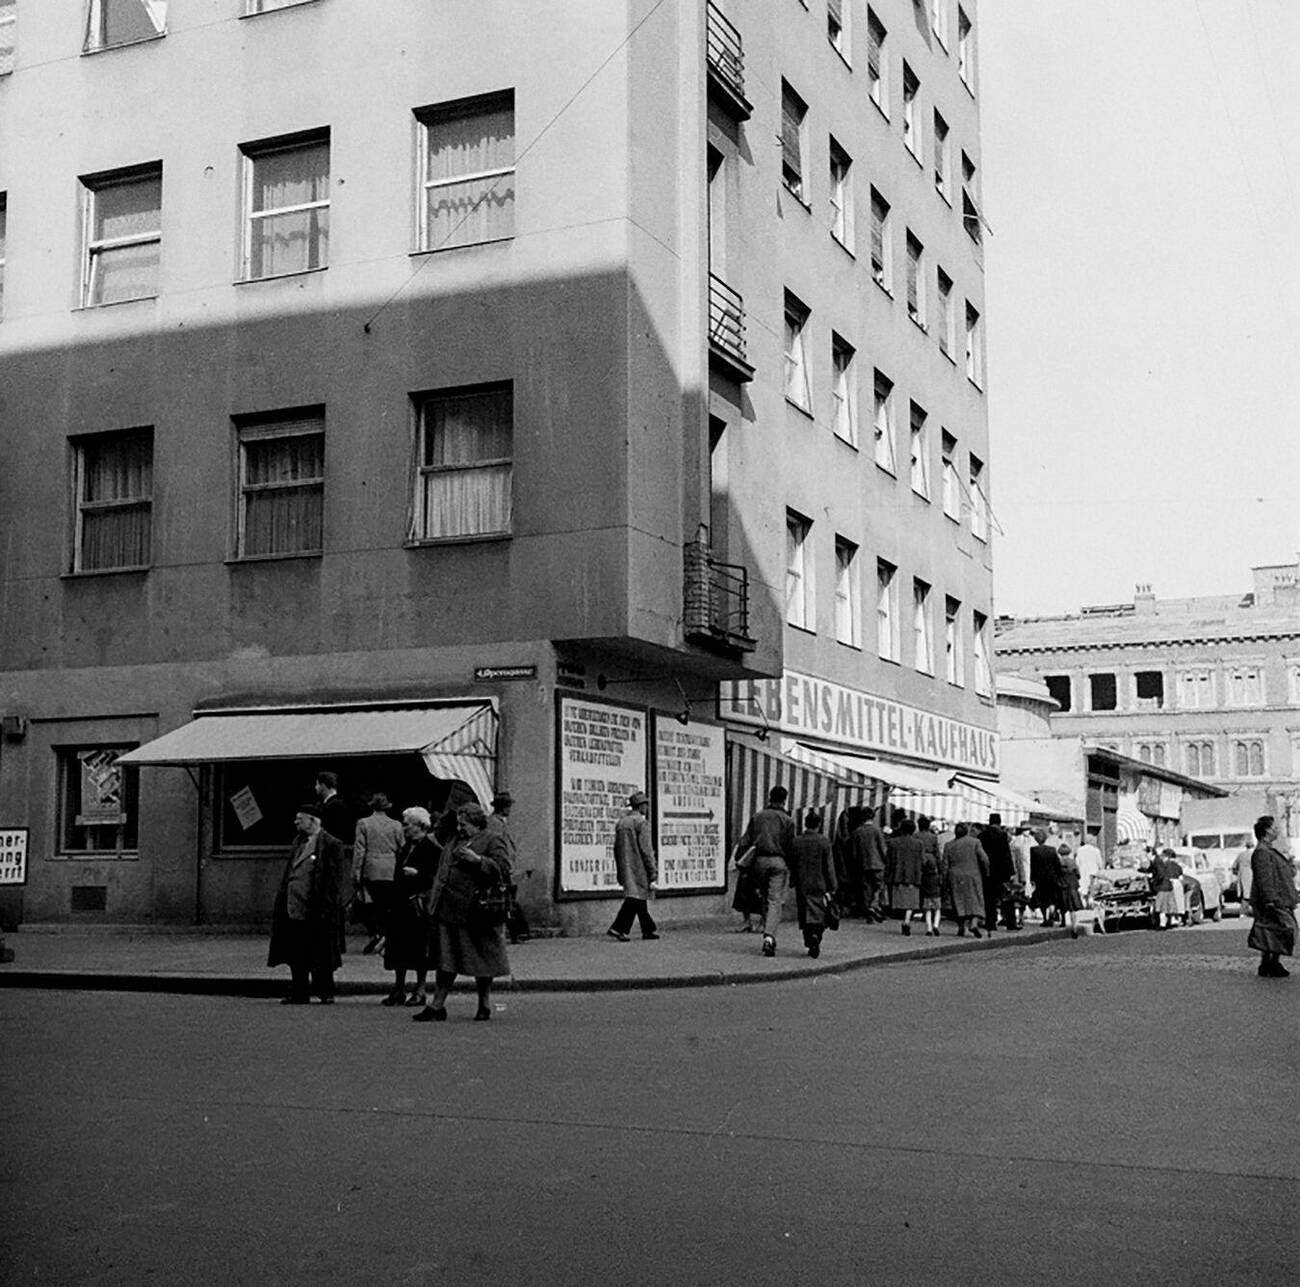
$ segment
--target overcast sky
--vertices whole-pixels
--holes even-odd
[[[979,0],[984,208],[992,228],[986,258],[993,510],[1002,532],[995,543],[995,596],[999,613],[1032,614],[1131,600],[1136,582],[1151,582],[1159,598],[1246,591],[1252,565],[1293,561],[1300,550],[1300,242],[1300,0]]]

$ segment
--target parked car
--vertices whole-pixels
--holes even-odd
[[[1177,860],[1182,867],[1188,922],[1194,924],[1207,917],[1217,922],[1221,919],[1228,905],[1228,890],[1232,887],[1233,875],[1216,855],[1223,855],[1223,851],[1210,851],[1189,847],[1180,847],[1173,851]]]
[[[1150,924],[1154,917],[1155,896],[1151,889],[1149,873],[1130,867],[1107,867],[1096,873],[1090,884],[1090,895],[1104,929],[1109,929],[1112,924],[1126,920],[1140,920]]]

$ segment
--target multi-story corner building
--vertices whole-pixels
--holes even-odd
[[[1300,562],[1253,568],[1253,589],[1243,594],[1158,600],[1149,586],[1139,586],[1133,603],[1088,607],[1076,615],[998,621],[996,646],[998,674],[1042,681],[1059,709],[1051,715],[1052,737],[1082,740],[1139,762],[1204,781],[1270,809],[1289,822],[1290,835],[1300,834]],[[1221,806],[1224,820],[1240,821],[1230,799]],[[1197,815],[1207,826],[1213,811]]]
[[[243,921],[267,914],[294,808],[328,767],[352,798],[371,788],[436,808],[510,789],[521,899],[535,920],[576,933],[605,926],[617,890],[609,848],[611,821],[633,788],[652,792],[667,919],[721,909],[728,813],[763,774],[798,774],[808,800],[880,782],[995,776],[975,7],[964,0],[628,0],[448,0],[0,0],[0,515],[0,831],[27,854],[23,917]]]

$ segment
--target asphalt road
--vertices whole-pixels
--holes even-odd
[[[1241,922],[1220,928],[1113,936],[767,986],[617,994],[500,996],[492,1024],[471,1023],[472,998],[456,996],[449,1023],[420,1025],[365,998],[301,1010],[241,999],[37,992],[0,993],[0,1280],[6,1283],[169,1284],[978,1284],[1045,1283],[1294,1284],[1300,1281],[1300,1138],[1296,1118],[1300,982],[1258,981]]]

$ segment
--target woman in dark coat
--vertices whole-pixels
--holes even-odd
[[[920,889],[925,848],[923,842],[916,833],[916,825],[910,818],[904,817],[899,822],[893,835],[889,837],[886,847],[885,876],[890,908],[902,913],[902,933],[910,936],[912,912],[920,910]]]
[[[428,897],[438,863],[438,848],[430,835],[431,819],[427,810],[417,806],[403,811],[402,824],[406,839],[395,860],[394,882],[383,961],[385,968],[396,972],[394,987],[381,1003],[387,1006],[424,1005],[429,958]],[[409,997],[404,994],[407,970],[415,972],[416,984]]]
[[[804,831],[793,840],[787,861],[796,896],[797,919],[810,957],[817,958],[825,929],[828,898],[835,893],[837,886],[834,861],[831,844],[821,832],[822,816],[816,809],[808,809],[804,816]]]
[[[435,986],[429,1004],[413,1018],[419,1021],[441,1021],[447,1018],[445,1003],[458,973],[474,976],[478,999],[475,1021],[491,1020],[490,990],[492,978],[510,974],[505,942],[504,917],[508,904],[503,905],[502,923],[489,923],[481,919],[477,909],[477,895],[489,886],[510,884],[511,868],[507,847],[499,834],[487,831],[487,816],[481,807],[470,803],[458,809],[458,835],[443,850],[429,896],[431,964],[435,972]]]
[[[1072,937],[1078,938],[1077,912],[1084,906],[1080,890],[1080,870],[1068,844],[1061,844],[1057,850],[1057,862],[1054,877],[1056,892],[1056,906],[1063,914],[1071,929]]]
[[[1295,911],[1297,897],[1294,862],[1277,848],[1278,831],[1273,817],[1266,815],[1257,820],[1254,830],[1258,843],[1251,857],[1251,905],[1254,922],[1248,938],[1248,946],[1262,953],[1258,976],[1268,978],[1286,978],[1290,973],[1281,963],[1280,956],[1294,953],[1297,930]]]
[[[958,922],[958,936],[964,936],[968,927],[975,938],[982,937],[978,922],[985,913],[984,885],[988,871],[988,858],[977,839],[968,833],[969,829],[965,823],[958,823],[955,829],[955,839],[944,848],[943,856],[947,869],[945,880],[947,892]]]
[[[918,821],[918,837],[923,844],[920,891],[920,904],[926,928],[926,936],[938,936],[942,904],[942,880],[943,866],[941,862],[938,838],[929,828],[929,820],[923,816]]]

